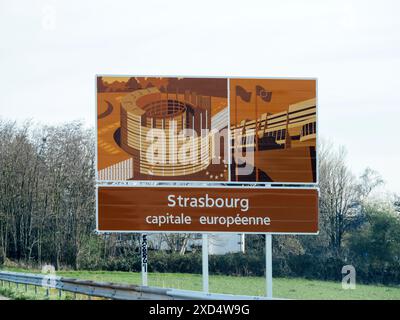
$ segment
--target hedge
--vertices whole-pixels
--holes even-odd
[[[368,262],[345,261],[339,258],[329,257],[319,257],[309,254],[303,254],[301,255],[292,255],[284,259],[273,259],[273,273],[275,277],[301,277],[310,279],[314,279],[336,281],[341,281],[342,277],[341,270],[344,265],[353,264],[356,269],[356,277],[358,283],[367,283],[400,284],[400,263],[381,266],[376,266],[366,263]],[[265,255],[261,252],[254,251],[243,253],[232,253],[221,255],[209,255],[209,266],[210,274],[248,276],[265,276]],[[150,251],[148,267],[149,272],[169,273],[188,273],[201,274],[202,268],[201,253],[187,253],[183,255],[158,251]],[[140,258],[139,254],[134,254],[127,257],[121,257],[105,260],[107,261],[91,261],[90,259],[81,264],[81,269],[88,270],[126,271],[137,272],[141,270]]]

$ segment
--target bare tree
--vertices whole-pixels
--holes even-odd
[[[377,172],[368,168],[364,172],[358,180],[352,173],[346,163],[346,150],[342,147],[335,148],[332,143],[323,140],[319,147],[319,175],[321,228],[326,234],[331,248],[334,253],[339,254],[342,246],[343,236],[347,232],[354,222],[362,213],[363,203],[374,189],[384,182]]]
[[[162,234],[162,238],[163,240],[167,245],[167,246],[171,251],[178,252],[181,254],[183,254],[186,252],[188,245],[190,239],[194,239],[195,235],[196,234],[179,234],[171,233],[169,234]]]

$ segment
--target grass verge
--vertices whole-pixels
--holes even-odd
[[[400,300],[400,286],[369,285],[357,284],[356,289],[352,290],[344,290],[340,282],[302,279],[303,278],[274,278],[273,287],[275,297],[291,299],[319,299],[352,300],[368,300],[381,299],[385,300],[389,299]],[[265,278],[261,277],[245,277],[214,275],[210,275],[210,292],[219,293],[262,296],[265,295]],[[148,273],[149,286],[165,287],[181,289],[201,291],[202,281],[201,275],[193,274],[163,273]],[[140,273],[130,272],[88,271],[59,271],[56,275],[71,278],[129,284],[140,284],[141,278]],[[19,268],[6,268],[6,270],[17,272],[41,272],[37,270],[31,270]],[[71,299],[71,295],[64,294],[66,299]],[[8,296],[6,293],[1,295]]]

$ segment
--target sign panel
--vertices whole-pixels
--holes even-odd
[[[317,182],[316,169],[316,136],[317,132],[316,117],[316,80],[260,79],[230,79],[230,123],[232,142],[231,180],[252,182],[313,183]]]
[[[146,180],[165,181],[224,182],[261,182],[308,184],[317,182],[316,165],[316,80],[286,79],[261,79],[172,77],[98,76],[97,81],[97,181],[141,181]]]
[[[110,187],[98,186],[98,213],[97,230],[105,232],[127,232],[131,231],[150,232],[193,232],[197,233],[212,232],[258,233],[318,233],[318,189],[305,189],[275,188],[271,189],[259,188],[175,187],[140,187],[116,186]]]
[[[228,108],[228,82],[226,78],[160,78],[138,77],[97,77],[98,180],[122,181],[131,180],[210,181],[228,181],[229,164],[227,133],[229,115]],[[221,144],[221,139],[226,141]]]

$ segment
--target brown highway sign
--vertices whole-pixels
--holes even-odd
[[[210,187],[173,187],[99,186],[97,190],[97,231],[102,232],[172,232],[193,233],[216,232],[251,233],[307,233],[314,234],[318,232],[318,190],[307,188],[278,188]]]
[[[304,79],[183,77],[113,76],[97,76],[96,105],[96,179],[99,183],[143,181],[202,182],[216,185],[222,182],[239,183],[314,184],[318,183],[317,160],[317,79]]]

